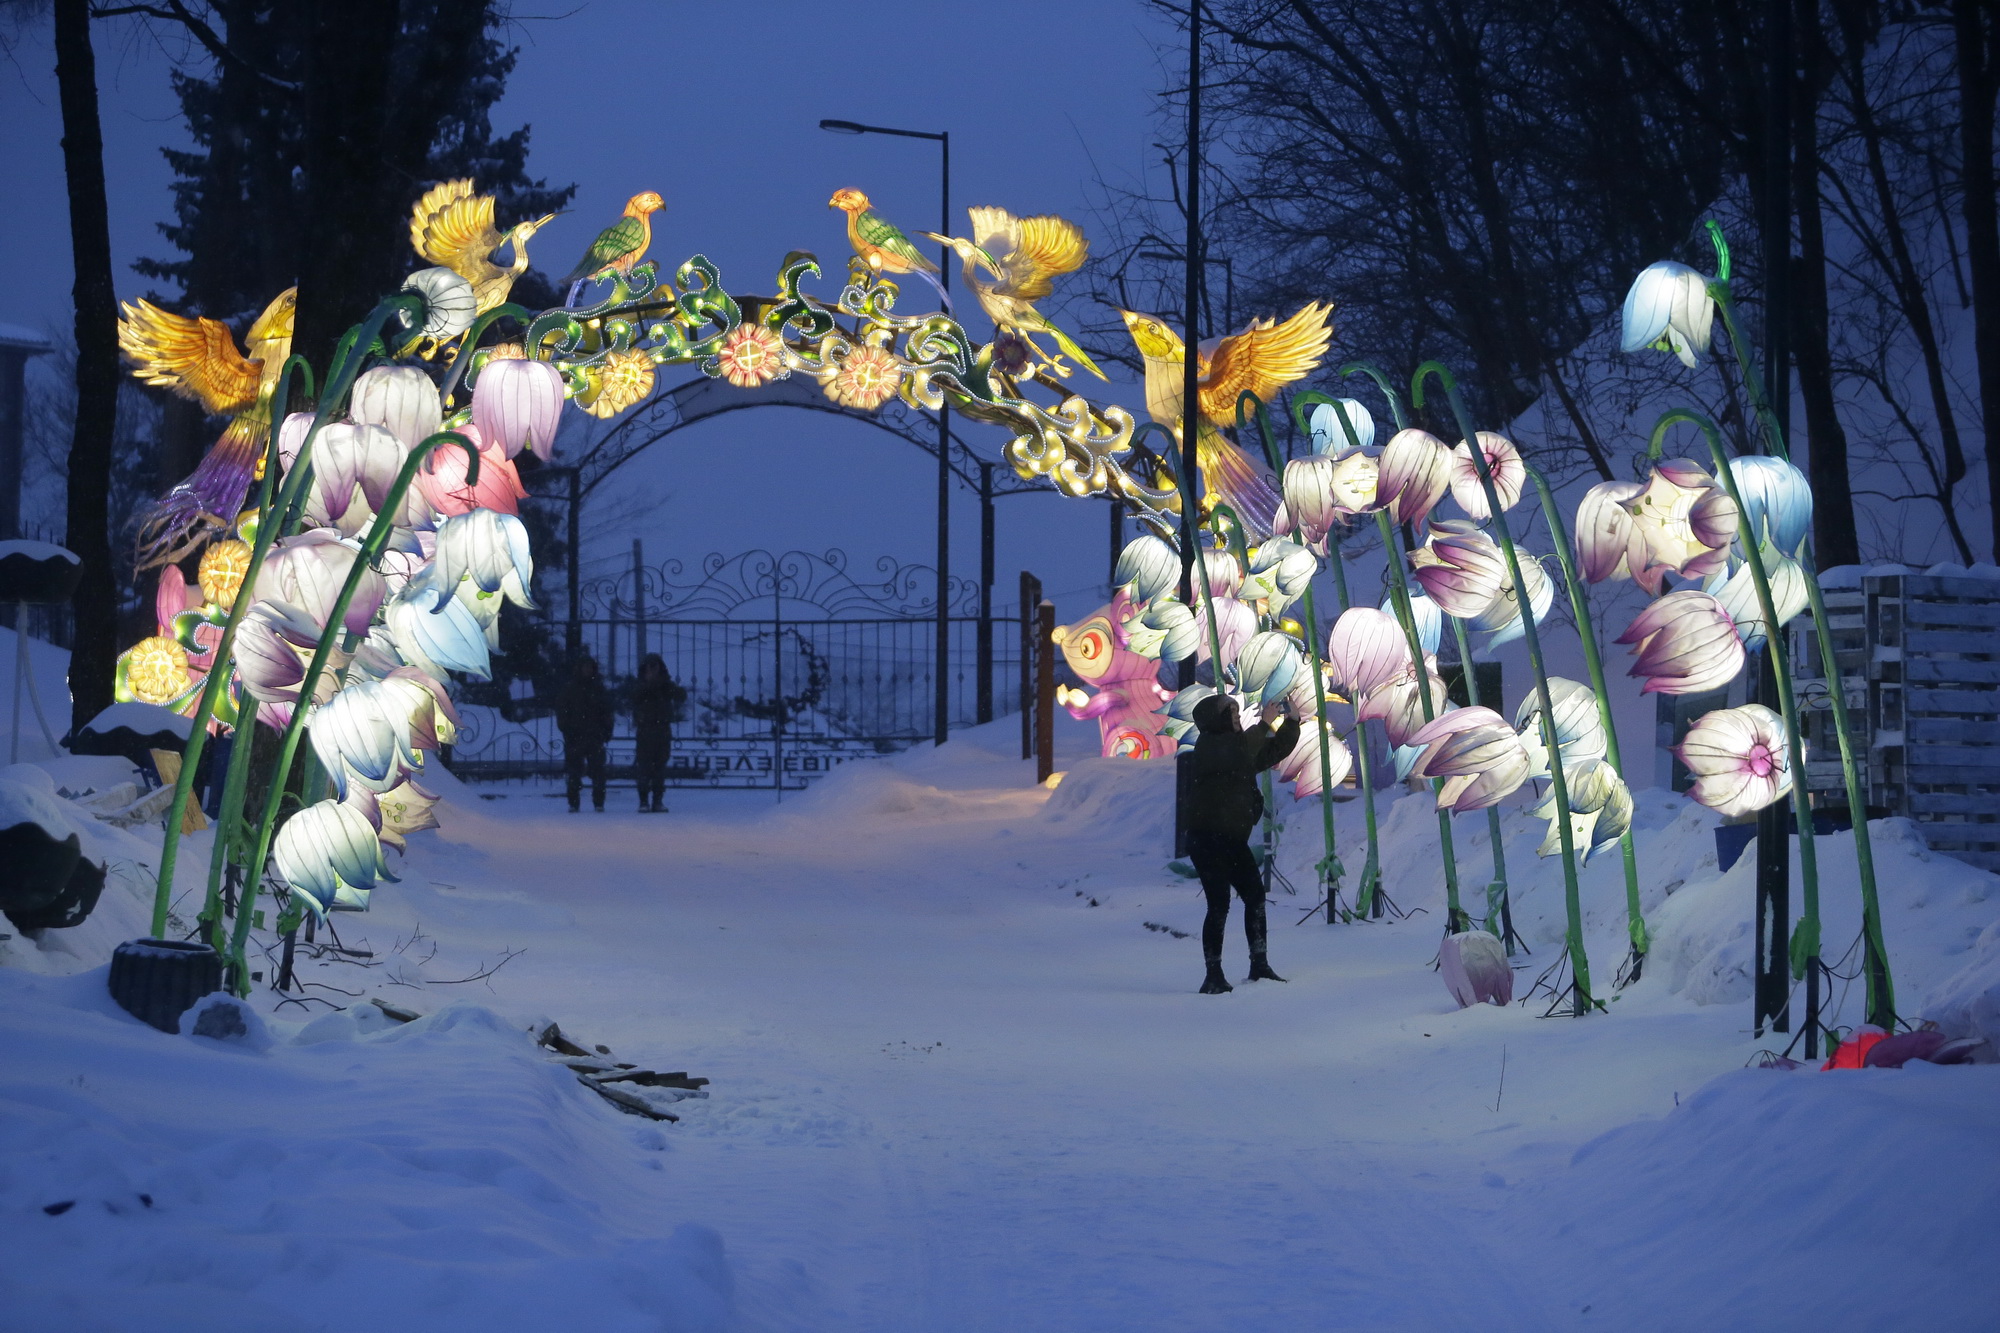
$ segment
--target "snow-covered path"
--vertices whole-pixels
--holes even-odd
[[[142,1225],[202,1226],[142,1264],[106,1257],[127,1235],[47,1242],[46,1271],[142,1291],[185,1252],[229,1247],[247,1210],[275,1249],[259,1298],[286,1306],[299,1329],[360,1329],[358,1306],[330,1314],[326,1293],[376,1286],[368,1329],[549,1328],[554,1284],[576,1280],[598,1294],[593,1327],[805,1331],[1454,1329],[1896,1327],[1915,1310],[1930,1329],[1984,1328],[2000,1289],[1993,1265],[1971,1262],[2000,1230],[2000,1068],[1795,1075],[1740,1070],[1755,1050],[1741,1004],[1694,1005],[1658,976],[1625,991],[1607,1017],[1543,1021],[1540,1006],[1455,1011],[1435,973],[1436,873],[1417,858],[1389,869],[1409,921],[1335,927],[1293,924],[1310,900],[1274,899],[1272,961],[1292,980],[1197,996],[1199,890],[1163,869],[1165,773],[1126,764],[1079,763],[1057,796],[1024,785],[1002,734],[842,775],[798,799],[682,792],[671,816],[569,814],[541,793],[452,790],[442,832],[418,838],[367,916],[336,918],[345,942],[374,948],[380,967],[309,966],[307,981],[382,994],[431,1013],[461,1001],[497,1012],[498,1055],[438,1031],[273,1051],[288,1071],[245,1075],[238,1052],[202,1053],[186,1088],[150,1054],[165,1040],[95,1009],[65,1041],[43,1040],[50,988],[16,998],[24,1030],[0,1029],[21,1086],[0,1096],[63,1114],[128,1116],[93,1153],[136,1182],[220,1150],[192,1132],[161,1147],[134,1102],[153,1079],[200,1121],[208,1083],[227,1117],[218,1145],[252,1127],[282,1143],[287,1101],[326,1115],[319,1168],[298,1164],[265,1196],[219,1191]],[[613,1112],[505,1035],[541,1015],[625,1058],[714,1080],[661,1131]],[[102,1031],[150,1062],[99,1109],[40,1090]],[[1401,858],[1423,855],[1422,800],[1385,812],[1386,844]],[[1545,962],[1535,865],[1510,839],[1528,937]],[[735,1313],[672,1296],[676,1274],[709,1272]],[[32,1279],[0,1280],[0,1329],[11,1307],[57,1309]],[[0,1168],[0,1210],[65,1179]],[[1608,898],[1592,952],[1608,972],[1620,911]],[[362,1178],[344,1173],[387,1140],[400,1167]],[[72,1141],[51,1130],[24,1140],[58,1169]],[[1660,833],[1648,865],[1664,877],[1688,851]],[[488,981],[445,985],[519,949]],[[691,1222],[720,1236],[720,1261],[684,1230]],[[1228,969],[1244,972],[1240,928],[1231,929]],[[250,1110],[226,1080],[256,1078]]]

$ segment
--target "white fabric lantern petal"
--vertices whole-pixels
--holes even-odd
[[[1651,346],[1671,350],[1689,369],[1697,365],[1697,354],[1709,349],[1715,307],[1704,276],[1688,266],[1671,261],[1659,261],[1642,270],[1629,290],[1621,311],[1621,350],[1631,353]]]
[[[517,517],[481,509],[443,519],[438,526],[436,547],[431,570],[420,580],[449,595],[461,580],[469,579],[483,592],[505,591],[521,605],[530,605],[525,594],[534,574],[528,531]]]
[[[278,448],[281,470],[288,473],[292,467],[310,432],[314,414],[305,412],[287,414],[278,428]]]
[[[1179,551],[1156,535],[1142,535],[1125,545],[1119,556],[1113,580],[1120,586],[1129,588],[1134,601],[1144,604],[1175,587],[1179,583],[1181,568]]]
[[[440,341],[455,337],[469,328],[477,314],[478,299],[469,281],[448,268],[432,267],[413,272],[402,285],[403,290],[417,292],[425,298],[426,306],[422,330],[422,336]]]
[[[1595,692],[1581,682],[1552,676],[1548,683],[1554,706],[1554,722],[1558,748],[1566,773],[1602,759],[1608,754],[1608,739],[1605,733]],[[1548,755],[1542,732],[1540,690],[1531,690],[1517,709],[1514,722],[1531,762],[1531,776],[1541,778],[1549,775]]]
[[[355,379],[350,395],[348,415],[357,424],[378,426],[391,432],[407,449],[413,449],[441,429],[444,412],[438,388],[422,370],[409,366],[378,366],[362,373]]]
[[[517,358],[489,361],[477,376],[472,393],[472,423],[487,441],[499,445],[510,460],[525,447],[545,461],[552,457],[566,392],[561,372],[547,362]]]
[[[1340,415],[1332,404],[1315,405],[1308,418],[1313,450],[1316,454],[1339,455],[1352,448],[1366,449],[1372,446],[1376,435],[1376,424],[1365,405],[1356,399],[1344,398],[1337,400],[1353,433],[1353,439],[1341,425]]]
[[[1239,686],[1246,694],[1257,697],[1260,703],[1269,703],[1284,697],[1300,669],[1302,658],[1295,641],[1287,634],[1277,631],[1265,631],[1253,635],[1244,646],[1236,661]]]
[[[1718,572],[1703,589],[1714,597],[1730,615],[1746,650],[1760,650],[1767,641],[1767,627],[1756,591],[1755,576],[1746,561],[1731,572]],[[1788,623],[1808,608],[1810,596],[1803,569],[1798,562],[1780,555],[1775,547],[1767,544],[1759,550],[1770,585],[1773,604],[1781,626]]]
[[[1787,732],[1782,715],[1762,705],[1750,704],[1710,712],[1697,720],[1674,752],[1697,780],[1688,793],[1700,803],[1730,818],[1768,807],[1791,790],[1792,778]]]
[[[490,654],[482,627],[454,596],[414,584],[385,607],[385,619],[398,654],[407,663],[438,679],[451,671],[459,671],[486,680],[490,675]]]
[[[367,890],[380,882],[396,882],[386,867],[374,826],[363,811],[334,800],[325,800],[296,813],[279,829],[272,848],[274,867],[281,878],[322,917],[335,907],[358,909],[366,906]]]

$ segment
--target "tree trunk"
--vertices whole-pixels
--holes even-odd
[[[294,347],[323,377],[340,336],[369,312],[397,272],[395,261],[405,243],[402,191],[383,177],[384,111],[389,93],[390,62],[399,34],[397,0],[311,0],[305,64],[306,186],[298,263],[299,295]]]
[[[1816,0],[1800,0],[1794,17],[1800,73],[1795,82],[1792,189],[1799,244],[1790,292],[1792,352],[1805,419],[1809,474],[1814,494],[1814,552],[1823,567],[1858,564],[1860,558],[1850,476],[1848,441],[1837,410],[1830,343],[1831,337],[1821,194],[1817,103],[1826,57]]]
[[[1989,515],[1995,559],[2000,559],[2000,219],[1996,219],[1994,152],[1996,45],[2000,45],[2000,31],[1983,0],[1951,0],[1960,101],[1962,211],[1967,233],[1966,256],[1974,314],[1974,340],[1989,495]]]
[[[113,703],[112,682],[117,646],[117,593],[109,526],[111,464],[119,380],[116,315],[103,154],[88,0],[54,0],[54,30],[74,277],[73,288],[77,402],[67,463],[66,544],[82,561],[82,576],[72,600],[73,636],[69,674],[73,731]]]

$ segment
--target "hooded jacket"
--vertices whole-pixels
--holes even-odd
[[[1193,774],[1187,814],[1189,830],[1246,840],[1265,810],[1256,775],[1280,763],[1294,748],[1300,736],[1299,722],[1288,717],[1274,730],[1260,724],[1244,732],[1229,726],[1225,710],[1235,707],[1223,700],[1221,709],[1197,708],[1196,721],[1201,730],[1193,752]]]

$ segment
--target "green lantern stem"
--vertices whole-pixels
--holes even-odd
[[[1786,733],[1792,807],[1797,828],[1803,913],[1790,943],[1790,960],[1793,977],[1807,980],[1807,1056],[1816,1056],[1820,1025],[1821,919],[1815,831],[1806,780],[1802,737],[1789,657],[1763,558],[1760,537],[1743,502],[1718,429],[1706,417],[1687,409],[1675,408],[1662,415],[1654,426],[1648,453],[1649,459],[1658,460],[1667,428],[1679,421],[1700,427],[1706,437],[1719,479],[1739,511],[1739,530],[1765,630],[1766,648],[1776,680]]]
[[[248,994],[248,973],[243,964],[252,911],[284,798],[286,782],[310,711],[317,683],[335,643],[344,633],[343,621],[360,581],[384,550],[394,527],[394,519],[419,468],[434,449],[452,443],[464,449],[468,457],[466,485],[476,485],[480,461],[477,449],[467,436],[453,431],[440,431],[411,450],[374,519],[360,551],[353,560],[303,678],[285,731],[258,827],[230,949],[238,994]]]
[[[1506,559],[1541,706],[1541,728],[1548,754],[1548,763],[1565,884],[1566,934],[1574,988],[1573,1013],[1580,1016],[1599,1006],[1591,996],[1588,962],[1582,938],[1580,895],[1567,785],[1555,729],[1555,712],[1529,592],[1484,452],[1453,376],[1441,362],[1429,361],[1417,368],[1412,383],[1412,401],[1421,408],[1425,380],[1434,375],[1441,383],[1478,475],[1490,511],[1493,528]]]
[[[1433,702],[1421,639],[1417,629],[1402,561],[1396,555],[1395,530],[1385,509],[1375,512],[1383,546],[1395,616],[1404,632],[1426,724],[1436,719],[1438,701]],[[1436,810],[1440,833],[1440,849],[1447,899],[1446,933],[1457,933],[1470,928],[1470,919],[1462,907],[1450,810]],[[1383,392],[1400,430],[1406,427],[1406,417],[1400,396],[1383,372],[1372,366],[1359,362],[1343,365],[1341,375],[1367,374]],[[1320,395],[1300,395],[1296,405],[1320,400]],[[1442,789],[1442,780],[1431,780],[1433,796]],[[1341,410],[1338,414],[1353,440],[1352,428]],[[1337,401],[1326,397],[1325,401],[1337,405]]]
[[[1320,728],[1319,765],[1321,781],[1320,802],[1324,853],[1316,867],[1325,899],[1326,923],[1334,924],[1338,915],[1337,901],[1344,872],[1337,849],[1331,758],[1327,748],[1328,724],[1324,674],[1312,587],[1309,579],[1302,598],[1307,622],[1307,646],[1314,691],[1316,725]],[[1240,434],[1246,424],[1245,407],[1254,404],[1267,462],[1282,479],[1283,465],[1269,422],[1269,408],[1257,394],[1244,390],[1237,401],[1237,428]],[[1371,837],[1368,862],[1370,869],[1376,864]],[[1366,910],[1358,897],[1357,910]]]
[[[184,749],[182,766],[167,813],[150,933],[157,938],[165,934],[183,820],[198,763],[206,742],[206,729],[229,678],[235,634],[254,596],[241,595],[251,590],[280,525],[261,520],[242,587],[224,623]],[[402,312],[421,319],[426,305],[421,295],[406,291],[386,299],[341,339],[327,393],[278,496],[277,507],[290,513],[301,500],[315,436],[337,403],[343,400],[359,368],[352,351],[360,343],[372,344],[389,318]],[[277,474],[277,432],[282,415],[274,409],[265,457],[266,485]],[[274,408],[286,405],[274,398]]]
[[[1829,620],[1810,539],[1799,555],[1822,666],[1828,678],[1830,710],[1842,763],[1844,786],[1850,813],[1863,906],[1867,1021],[1891,1031],[1897,1023],[1893,982],[1885,947],[1865,793],[1860,778],[1853,728],[1835,654]],[[1767,447],[1775,457],[1790,463],[1785,437],[1736,321],[1731,290],[1731,255],[1721,228],[1712,218],[1706,224],[1717,259],[1718,276],[1706,285],[1710,296],[1715,300],[1754,411],[1763,425]]]
[[[1538,469],[1524,461],[1527,475],[1536,487],[1574,615],[1607,746],[1607,760],[1623,782],[1626,778],[1600,651],[1581,579],[1578,574],[1571,542],[1548,482]],[[1624,975],[1624,985],[1640,979],[1651,942],[1642,914],[1634,838],[1629,827],[1619,838],[1628,910],[1628,933],[1631,949]]]

